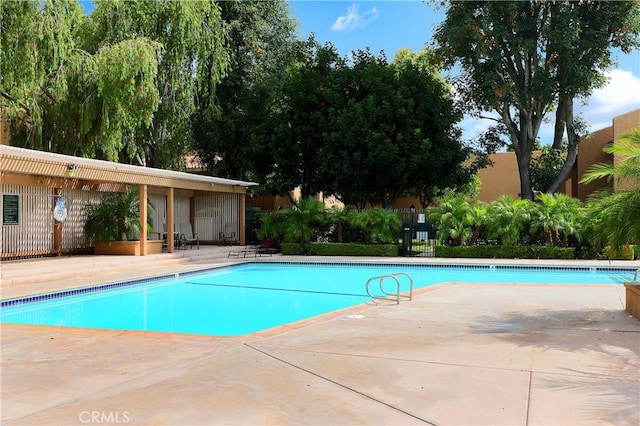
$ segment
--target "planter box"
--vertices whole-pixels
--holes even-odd
[[[94,253],[97,255],[129,255],[140,256],[140,241],[115,241],[109,243],[99,242],[95,242],[94,247]],[[162,253],[162,248],[163,240],[147,240],[147,254],[157,254]]]
[[[639,320],[640,320],[640,284],[634,283],[625,283],[626,295],[626,310]]]

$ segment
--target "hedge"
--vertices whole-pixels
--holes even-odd
[[[610,246],[605,247],[605,256],[610,259],[615,260],[634,260],[635,256],[634,254],[636,251],[635,246],[631,245],[623,246],[621,250],[613,250]]]
[[[310,243],[306,244],[292,243],[281,243],[280,248],[283,255],[299,255],[334,256],[373,256],[398,257],[398,246],[393,244],[368,244],[346,243]]]
[[[435,257],[464,258],[503,258],[507,259],[511,258],[530,259],[575,259],[575,248],[571,247],[531,246],[513,246],[491,245],[476,245],[472,246],[435,246]]]

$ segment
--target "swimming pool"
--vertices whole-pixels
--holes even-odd
[[[88,288],[2,301],[0,322],[59,326],[185,333],[227,336],[247,334],[372,301],[365,288],[368,278],[406,271],[412,276],[416,289],[444,282],[506,283],[585,284],[620,284],[632,278],[634,270],[625,268],[482,265],[459,265],[369,264],[364,263],[330,264],[256,261],[238,265],[127,282],[122,282]],[[408,290],[409,282],[401,279],[401,291]]]

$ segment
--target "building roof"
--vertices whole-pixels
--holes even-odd
[[[221,189],[242,188],[258,185],[257,183],[160,169],[71,156],[4,145],[0,145],[0,172],[7,173],[25,174],[39,176],[80,179],[97,182],[114,182],[126,184],[144,184],[152,186],[211,191]]]

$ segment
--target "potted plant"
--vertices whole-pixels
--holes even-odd
[[[140,255],[139,235],[140,231],[140,212],[138,191],[127,187],[124,193],[111,192],[103,194],[99,203],[87,205],[85,209],[86,217],[84,228],[84,233],[87,240],[94,243],[94,254],[117,254]],[[148,244],[148,253],[162,253],[162,240],[150,240]],[[153,232],[152,222],[149,216],[148,221],[148,233]],[[149,202],[147,208],[149,212],[153,212],[153,205]]]

